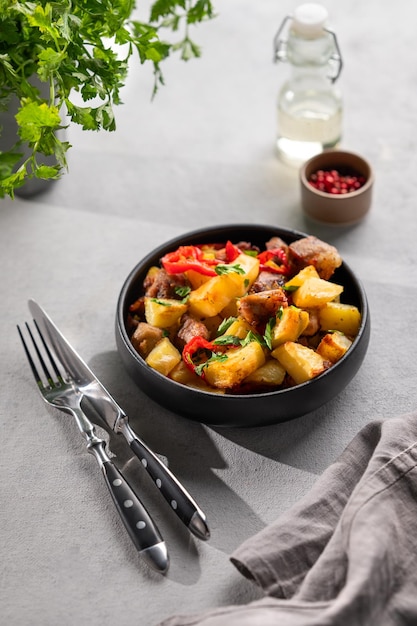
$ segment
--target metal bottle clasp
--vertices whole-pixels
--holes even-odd
[[[287,62],[287,39],[282,38],[281,36],[289,21],[293,19],[292,16],[286,16],[283,20],[273,40],[273,62]],[[336,35],[334,32],[325,28],[323,30],[331,35],[333,39],[335,51],[331,56],[329,60],[333,69],[333,71],[328,77],[333,84],[340,76],[343,66],[343,61]]]

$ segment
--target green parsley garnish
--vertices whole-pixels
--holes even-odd
[[[238,318],[234,317],[228,317],[223,320],[220,324],[217,330],[217,334],[220,335],[224,334],[228,329],[231,325]]]
[[[232,335],[222,335],[213,341],[213,344],[218,345],[241,345],[241,341],[239,337]]]
[[[276,319],[275,317],[271,317],[266,325],[264,336],[264,339],[265,343],[269,349],[270,350],[272,350],[272,331],[276,324]]]
[[[227,265],[219,264],[214,269],[215,273],[219,275],[223,275],[231,273],[244,274],[245,274],[245,270],[242,268],[240,264],[231,265]]]
[[[293,292],[300,288],[296,285],[291,285],[289,286],[283,285],[282,289],[289,292]]]
[[[256,342],[263,346],[265,345],[263,339],[259,334],[252,331],[249,331],[244,339],[240,341],[241,346],[244,347],[250,343],[252,342]]]
[[[151,301],[156,303],[162,306],[166,306],[168,307],[172,306],[171,303],[155,298],[151,298]]]
[[[191,291],[191,287],[189,286],[176,286],[174,289],[175,293],[181,297],[184,297],[188,295]]]
[[[226,354],[218,353],[212,353],[212,356],[204,362],[199,365],[195,366],[194,370],[197,375],[200,376],[202,375],[204,368],[206,368],[209,364],[218,361],[216,362],[221,362],[227,360],[228,356]]]
[[[174,289],[175,293],[181,298],[182,298],[181,303],[184,304],[187,302],[191,291],[191,287],[187,286],[176,286]]]

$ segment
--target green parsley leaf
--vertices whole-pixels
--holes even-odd
[[[238,318],[234,317],[228,317],[223,320],[218,327],[217,332],[218,335],[224,334],[228,329],[231,325]]]
[[[241,339],[238,337],[234,335],[223,335],[221,336],[216,338],[213,342],[213,344],[218,345],[235,345],[233,346],[241,345]]]
[[[173,289],[175,293],[182,298],[181,303],[185,304],[188,300],[191,291],[191,287],[187,286],[177,286]]]
[[[35,172],[35,176],[40,179],[48,180],[49,179],[57,179],[59,176],[59,166],[53,166],[41,165],[37,167]]]
[[[299,286],[293,285],[287,286],[283,285],[283,287],[282,287],[285,291],[292,292],[296,291],[298,288],[299,290]]]
[[[257,342],[262,346],[266,345],[263,339],[259,334],[252,331],[249,331],[246,336],[244,340],[241,340],[241,346],[244,347],[247,345],[252,342]]]
[[[223,275],[232,273],[236,273],[241,275],[245,274],[245,272],[243,268],[242,268],[240,264],[230,265],[226,265],[220,264],[216,266],[215,265],[214,271],[219,275]]]
[[[58,109],[54,106],[49,106],[44,102],[40,104],[38,102],[24,99],[23,104],[16,115],[16,119],[20,127],[19,133],[22,140],[34,143],[41,139],[44,127],[56,128],[60,123],[60,118]]]
[[[272,331],[276,324],[276,319],[275,317],[271,317],[268,321],[265,328],[264,339],[265,343],[269,350],[272,350]]]
[[[168,307],[172,306],[171,303],[155,298],[151,298],[151,301],[156,303],[162,306],[164,306]]]
[[[212,356],[203,363],[202,363],[194,368],[195,373],[200,376],[202,375],[204,370],[210,363],[217,362],[222,362],[226,361],[228,357],[227,354],[219,353],[212,353]]]
[[[212,6],[210,0],[197,0],[194,5],[188,9],[187,20],[189,24],[191,24],[202,21],[206,18],[211,18],[213,15]]]

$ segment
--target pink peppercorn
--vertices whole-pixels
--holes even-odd
[[[356,191],[362,187],[366,181],[365,177],[352,172],[344,174],[335,169],[330,170],[318,170],[311,175],[308,182],[315,188],[326,193],[336,195],[350,193]]]

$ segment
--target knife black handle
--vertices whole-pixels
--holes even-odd
[[[112,461],[105,461],[101,466],[105,480],[119,514],[135,546],[150,566],[164,573],[168,567],[168,558],[165,544],[156,525],[152,520],[147,511],[122,474]]]
[[[159,458],[147,447],[145,443],[137,438],[135,438],[130,443],[131,448],[155,483],[162,495],[183,523],[199,538],[205,540],[210,537],[210,532],[207,525],[205,515],[190,495],[171,472]]]

